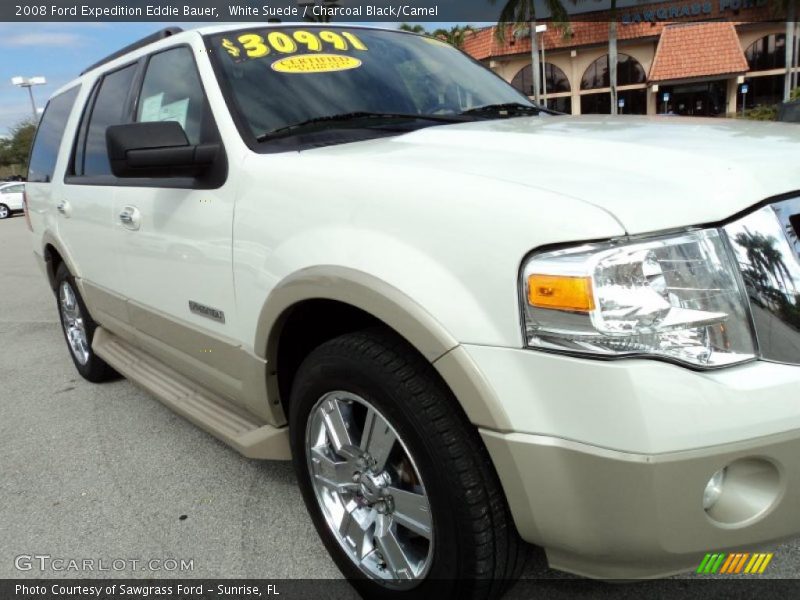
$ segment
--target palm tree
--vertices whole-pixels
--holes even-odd
[[[304,18],[305,21],[315,23],[331,23],[332,17],[326,14],[315,16],[309,11]],[[326,8],[336,8],[340,6],[337,2],[337,0],[322,0],[321,5]],[[316,0],[312,0],[311,2],[305,2],[297,4],[301,8],[305,6],[312,7],[316,4]]]
[[[501,10],[496,28],[496,36],[501,43],[505,40],[506,30],[509,24],[527,23],[529,27],[529,32],[531,39],[531,57],[534,99],[537,105],[540,101],[540,95],[541,79],[538,42],[536,31],[536,18],[535,0],[505,0],[505,4]],[[564,27],[568,20],[568,14],[561,0],[544,0],[552,21],[557,27]],[[490,0],[491,4],[496,4],[497,0]]]
[[[609,49],[608,56],[610,89],[610,114],[614,115],[618,115],[618,96],[617,85],[618,81],[617,70],[618,55],[617,48],[617,0],[611,0],[611,6],[609,16]]]
[[[474,28],[469,25],[461,26],[456,25],[448,30],[444,29],[436,29],[431,35],[444,41],[457,48],[461,48],[466,38],[466,35],[474,32]]]
[[[399,27],[400,30],[414,33],[423,34],[428,34],[428,33],[424,26],[419,24],[411,25],[407,23],[402,23]]]
[[[797,69],[800,65],[800,33],[800,7],[797,0],[793,0],[791,16],[787,16],[787,21],[794,24],[794,36],[788,36],[792,39],[793,45],[792,57],[789,64],[792,66],[792,69]],[[790,97],[796,98],[800,98],[797,93],[800,88],[800,73],[796,70],[791,70],[790,85],[795,95]],[[787,25],[787,32],[791,27]]]
[[[775,239],[759,233],[755,233],[745,230],[745,232],[737,234],[735,239],[738,244],[744,247],[748,262],[743,271],[746,278],[767,298],[779,303],[784,302],[789,291],[789,283],[796,294],[797,290],[789,269],[783,260],[783,256],[779,249],[775,248]]]
[[[784,86],[784,102],[789,101],[791,96],[792,90],[795,86],[796,76],[793,71],[795,65],[797,54],[797,50],[794,46],[799,42],[795,39],[798,29],[796,21],[798,16],[798,0],[778,0],[772,6],[774,16],[785,15],[786,19],[785,44],[785,58],[786,70]]]

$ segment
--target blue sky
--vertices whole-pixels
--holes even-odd
[[[87,66],[119,48],[162,27],[159,23],[127,23],[121,24],[99,23],[0,23],[0,135],[7,133],[9,128],[31,115],[30,103],[26,90],[12,86],[10,79],[15,76],[45,76],[48,84],[32,88],[38,108],[43,107],[51,93],[76,76]]]
[[[76,76],[86,67],[107,55],[148,34],[176,23],[108,23],[0,23],[0,128],[0,135],[5,135],[12,126],[31,116],[30,101],[26,90],[12,86],[10,79],[15,76],[45,76],[48,84],[32,88],[38,108],[43,107],[47,99],[53,92]],[[454,23],[425,23],[424,26],[430,30],[440,27],[450,26]],[[178,24],[186,29],[203,25],[199,23]]]

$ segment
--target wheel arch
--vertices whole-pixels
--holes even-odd
[[[46,231],[42,235],[42,255],[44,259],[47,278],[51,288],[55,293],[56,283],[56,273],[60,264],[62,263],[66,264],[67,268],[76,280],[77,285],[81,288],[80,276],[69,254],[59,242],[52,233]],[[83,296],[83,289],[80,290]]]
[[[475,425],[505,430],[507,423],[505,412],[477,366],[459,346],[458,341],[427,310],[401,291],[375,276],[351,268],[335,266],[318,266],[303,269],[285,278],[271,292],[260,314],[253,348],[267,361],[267,378],[268,396],[285,410],[288,404],[286,400],[296,368],[308,352],[331,337],[373,324],[382,324],[404,339],[432,365],[456,398],[469,419]],[[292,336],[309,338],[305,348],[301,342],[299,356],[286,353]],[[315,326],[334,316],[340,325],[320,333]]]

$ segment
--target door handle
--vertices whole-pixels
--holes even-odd
[[[68,201],[62,200],[57,204],[56,208],[58,212],[66,217],[70,217],[70,207]]]
[[[138,230],[140,225],[140,213],[136,207],[129,206],[125,206],[119,214],[118,217],[120,222],[127,228],[133,230]]]

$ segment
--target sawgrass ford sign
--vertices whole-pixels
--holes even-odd
[[[697,18],[717,16],[735,16],[738,11],[767,6],[769,0],[712,0],[710,1],[697,1],[670,5],[658,8],[648,7],[648,9],[622,14],[620,21],[624,24],[678,20],[693,17]]]

